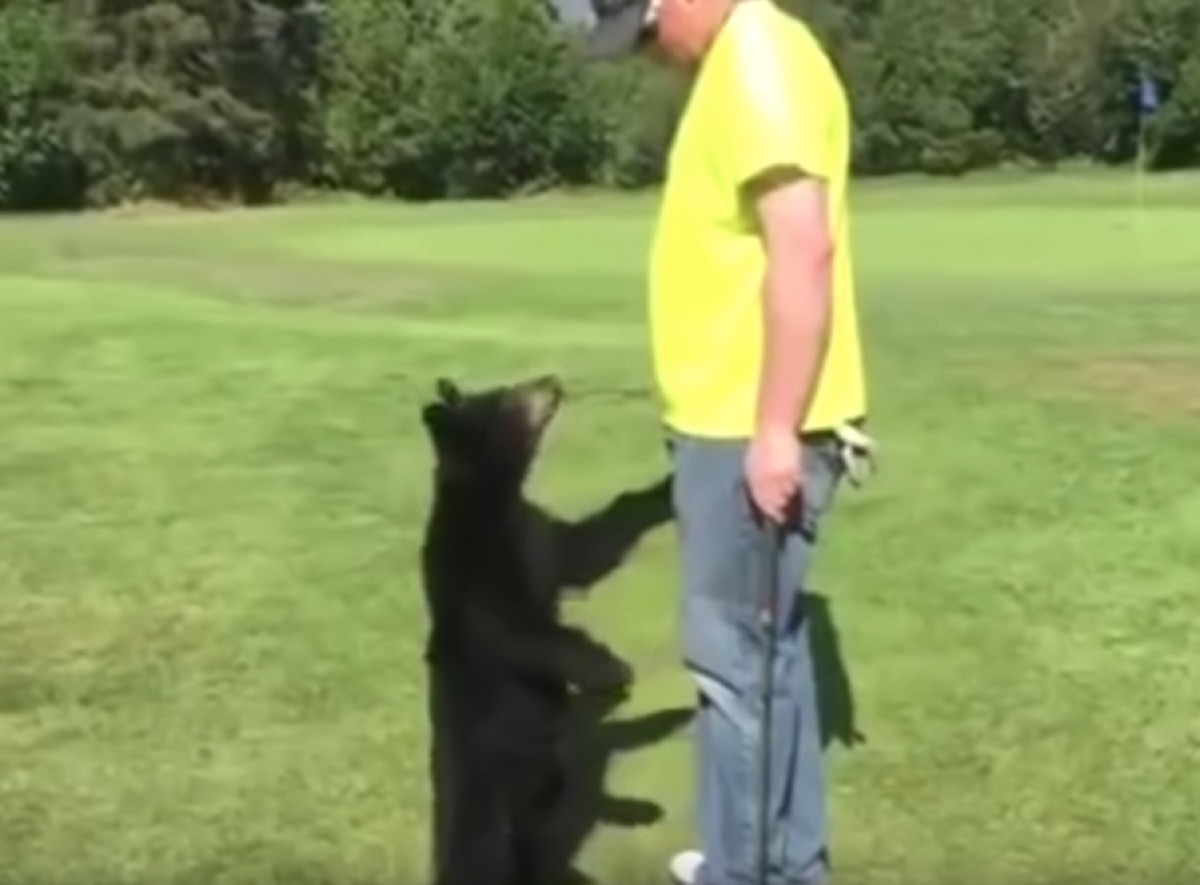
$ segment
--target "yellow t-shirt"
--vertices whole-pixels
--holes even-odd
[[[746,438],[754,432],[762,347],[762,286],[766,265],[764,243],[757,232],[754,207],[745,199],[741,185],[768,168],[789,165],[826,181],[835,246],[831,325],[827,352],[803,430],[827,429],[865,414],[866,399],[853,278],[846,194],[850,152],[850,119],[847,98],[835,69],[809,28],[767,0],[738,0],[699,68],[670,152],[661,208],[650,261],[649,312],[654,370],[667,425],[681,433],[712,438]]]

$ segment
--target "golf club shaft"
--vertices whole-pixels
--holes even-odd
[[[774,671],[776,652],[776,619],[779,597],[779,568],[778,555],[782,530],[771,520],[765,519],[761,539],[761,567],[763,571],[763,584],[760,602],[760,622],[763,628],[766,645],[763,657],[762,691],[763,711],[761,723],[762,730],[760,752],[760,798],[758,828],[758,885],[768,885],[768,865],[771,818],[770,796],[773,717]]]

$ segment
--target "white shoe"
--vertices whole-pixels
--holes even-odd
[[[691,850],[678,853],[670,860],[669,871],[672,878],[678,885],[695,885],[699,877],[700,870],[704,863],[704,856],[701,852]]]

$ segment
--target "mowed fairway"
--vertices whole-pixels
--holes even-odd
[[[482,384],[554,369],[576,393],[555,424],[530,491],[546,508],[574,517],[659,477],[666,467],[647,372],[641,278],[654,204],[649,198],[542,198],[521,203],[419,207],[359,204],[211,214],[0,220],[0,882],[16,885],[408,885],[425,873],[428,804],[422,608],[415,563],[430,482],[418,407],[439,373]],[[896,182],[859,187],[856,238],[875,430],[884,448],[881,474],[863,490],[847,489],[826,529],[814,588],[827,601],[820,650],[830,712],[835,862],[843,885],[1196,882],[1200,866],[1200,178],[1157,179],[1137,216],[1125,177],[941,183]],[[636,737],[645,717],[692,702],[677,660],[675,536],[659,524],[570,613],[634,660],[640,675],[634,696],[611,716]],[[687,728],[632,740],[610,759],[608,792],[661,805],[662,820],[641,828],[601,822],[582,851],[580,866],[603,882],[656,881],[670,852],[688,844],[692,793]]]

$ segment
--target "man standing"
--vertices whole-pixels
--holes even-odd
[[[850,118],[843,86],[824,50],[804,23],[778,9],[771,0],[591,0],[596,13],[588,40],[592,56],[611,56],[643,49],[692,70],[695,80],[672,145],[650,266],[649,307],[653,362],[674,464],[674,500],[683,558],[682,640],[684,660],[700,691],[697,730],[700,849],[674,856],[670,873],[683,885],[747,885],[756,881],[764,658],[767,648],[758,605],[765,566],[781,574],[772,701],[767,864],[771,885],[823,885],[828,879],[826,800],[816,689],[802,586],[811,565],[819,517],[826,511],[852,454],[871,444],[856,428],[865,417],[866,399],[848,232],[847,180],[851,145]],[[760,542],[771,522],[782,530],[771,564]]]

